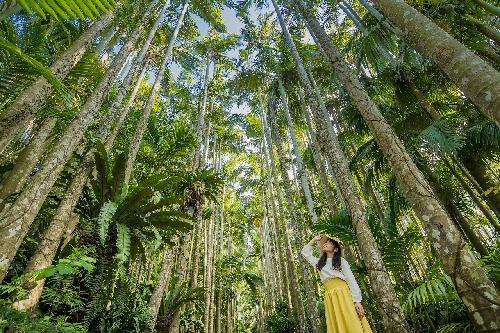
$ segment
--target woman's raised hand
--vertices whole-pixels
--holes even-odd
[[[321,235],[318,235],[314,237],[315,242],[316,241],[320,241],[322,237]]]

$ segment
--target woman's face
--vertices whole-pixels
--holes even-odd
[[[323,247],[323,251],[325,251],[327,253],[334,253],[336,248],[332,240],[329,239],[324,243]]]

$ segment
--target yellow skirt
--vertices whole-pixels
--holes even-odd
[[[346,282],[339,278],[333,278],[324,281],[325,291],[325,300],[324,298],[326,317],[327,329],[327,333],[373,333],[365,316],[359,317],[356,311],[349,288]]]

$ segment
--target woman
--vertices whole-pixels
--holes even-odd
[[[356,281],[348,263],[342,256],[343,249],[341,241],[334,237],[327,235],[318,235],[309,242],[302,250],[302,254],[307,260],[311,264],[317,268],[320,273],[320,277],[325,287],[325,308],[327,328],[327,333],[372,333],[371,329],[365,315],[363,307],[361,303],[362,298],[360,289]],[[315,257],[312,253],[313,245],[316,241],[320,241],[320,248],[322,252],[320,258]]]

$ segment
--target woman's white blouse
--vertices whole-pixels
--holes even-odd
[[[350,268],[349,263],[343,258],[341,258],[341,271],[333,269],[332,264],[332,259],[327,257],[327,262],[320,272],[320,278],[322,282],[328,279],[337,277],[342,279],[347,282],[354,302],[361,302],[362,298],[361,291]],[[319,258],[315,257],[312,252],[313,248],[309,243],[302,249],[301,253],[309,263],[315,267],[319,260]]]

